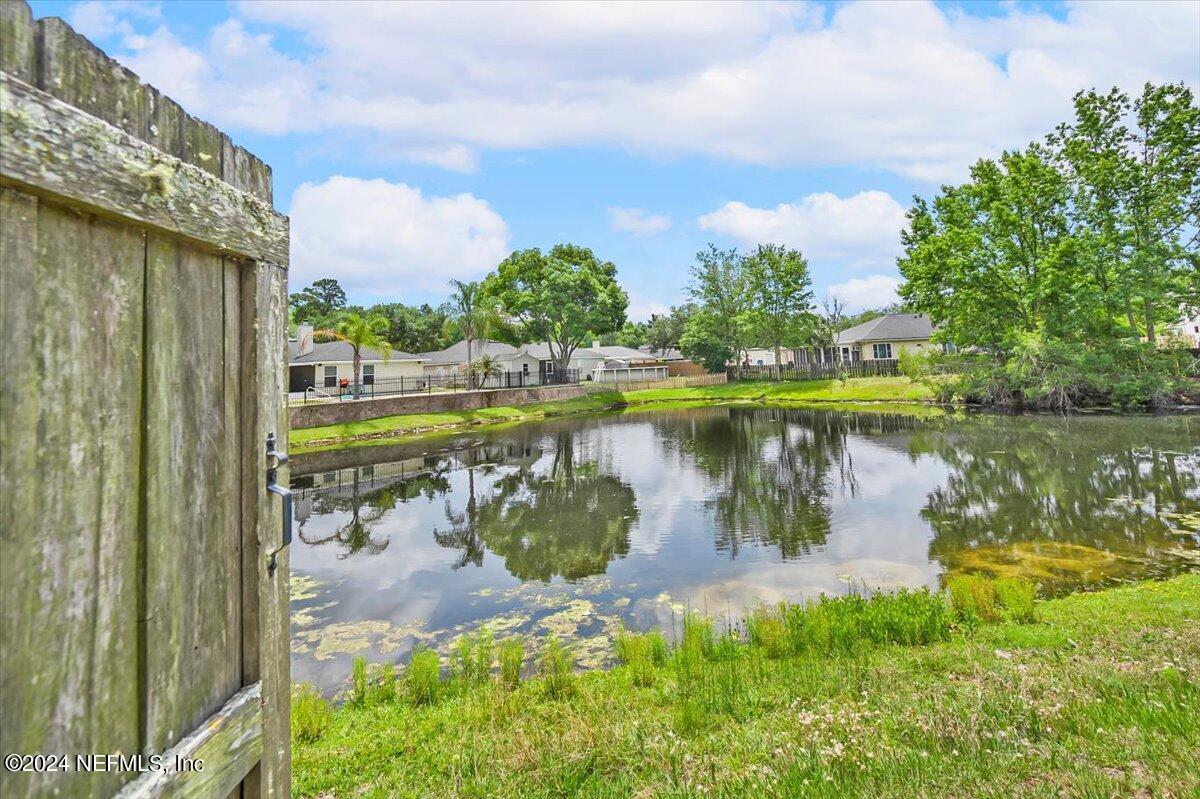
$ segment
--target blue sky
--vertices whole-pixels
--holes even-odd
[[[835,3],[531,5],[259,2],[32,2],[35,16],[59,15],[195,114],[215,123],[274,167],[276,207],[293,217],[292,290],[320,276],[338,277],[354,301],[440,302],[449,278],[479,278],[510,250],[571,240],[616,263],[635,319],[680,301],[694,253],[711,241],[725,248],[776,240],[799,248],[810,258],[818,297],[836,293],[856,308],[880,304],[892,297],[900,229],[910,197],[963,178],[971,161],[1028,142],[1068,116],[1071,94],[1090,86],[1136,89],[1146,81],[1183,81],[1200,89],[1200,3]]]

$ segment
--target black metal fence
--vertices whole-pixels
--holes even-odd
[[[406,377],[378,378],[360,386],[358,395],[362,399],[420,393],[453,392],[472,390],[489,390],[544,385],[565,385],[580,383],[580,374],[578,368],[562,371],[548,371],[542,374],[517,371],[475,374],[475,386],[468,386],[466,374],[429,375]],[[304,402],[345,401],[354,399],[354,387],[349,385],[330,387],[310,387],[305,391]]]
[[[792,381],[838,379],[857,377],[896,376],[900,374],[898,359],[878,359],[871,360],[775,366],[771,365],[731,367],[728,371],[729,380],[787,380]]]

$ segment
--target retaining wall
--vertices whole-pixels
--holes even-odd
[[[586,391],[583,385],[570,385],[436,394],[417,394],[353,401],[318,403],[290,407],[290,428],[298,429],[360,421],[395,415],[470,410],[500,406],[515,406],[540,402],[564,400],[584,396]]]

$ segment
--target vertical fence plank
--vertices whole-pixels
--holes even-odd
[[[36,82],[36,29],[29,6],[22,2],[10,2],[6,0],[0,3],[0,69],[13,75],[28,83]]]
[[[153,233],[147,245],[147,331],[146,552],[146,748],[156,752],[171,746],[222,705],[241,686],[240,649],[240,476],[236,423],[227,416],[227,392],[237,392],[236,377],[227,371],[224,263],[220,257],[199,252]]]
[[[5,379],[0,427],[0,583],[3,593],[3,677],[0,726],[4,752],[47,753],[136,752],[138,744],[137,627],[140,414],[144,240],[141,232],[50,205],[9,189],[0,189],[3,200],[3,368]],[[35,794],[106,795],[120,786],[128,774],[83,772],[16,774],[4,770],[0,776],[5,797]]]
[[[289,551],[279,552],[274,573],[267,572],[266,555],[281,545],[282,519],[279,499],[265,490],[265,438],[272,432],[282,444],[287,442],[286,322],[287,318],[286,269],[273,264],[258,262],[243,270],[242,291],[243,302],[242,377],[243,386],[242,427],[245,441],[243,467],[243,568],[247,614],[243,629],[244,682],[263,681],[263,753],[261,766],[248,775],[244,785],[245,797],[272,797],[286,794],[290,783],[290,736]],[[258,598],[251,618],[250,597],[256,593]],[[287,469],[280,471],[280,482],[286,481]]]

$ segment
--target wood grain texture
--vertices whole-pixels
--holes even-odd
[[[33,193],[48,194],[77,205],[81,209],[139,223],[186,238],[199,246],[224,254],[287,264],[287,219],[265,203],[230,186],[215,175],[165,154],[135,137],[5,73],[0,73],[0,179]],[[216,149],[219,164],[221,146],[219,134],[216,140],[202,145]]]
[[[177,797],[192,797],[202,799],[226,796],[237,789],[240,782],[259,759],[262,752],[262,684],[254,683],[238,692],[214,714],[175,746],[163,753],[163,762],[169,766],[166,770],[146,773],[125,786],[113,799],[165,799]],[[200,772],[176,768],[175,764],[198,760],[205,764]]]
[[[0,0],[0,69],[30,83],[36,82],[36,29],[29,6],[23,1]]]
[[[138,76],[111,58],[59,18],[49,17],[34,21],[26,0],[1,0],[0,5],[0,69],[55,96],[192,165],[228,181],[235,188],[250,193],[267,204],[272,202],[269,167],[208,123],[189,115],[150,85],[141,82]]]
[[[265,438],[273,431],[280,442],[287,442],[286,369],[287,274],[280,266],[260,262],[243,271],[243,362],[245,370],[242,424],[246,442],[242,471],[244,476],[243,515],[245,601],[246,615],[243,628],[243,681],[262,680],[264,701],[263,763],[248,775],[243,790],[246,797],[270,797],[287,795],[290,784],[290,617],[288,584],[289,554],[286,549],[279,553],[274,574],[266,569],[266,554],[279,547],[283,530],[280,500],[265,490]],[[283,468],[278,479],[286,484],[288,471]],[[257,594],[253,605],[248,597]]]
[[[2,318],[4,380],[0,418],[0,573],[4,646],[0,734],[5,752],[52,753],[138,751],[137,630],[140,405],[142,366],[143,233],[4,189],[3,196]],[[105,795],[127,779],[120,773],[13,774],[3,770],[0,781],[5,796],[60,792],[64,795]]]
[[[236,420],[227,416],[226,392],[237,392],[236,377],[227,367],[223,259],[153,233],[147,241],[146,486],[145,556],[146,580],[146,725],[143,744],[146,752],[158,752],[172,745],[217,708],[242,685],[240,662],[240,493]]]

